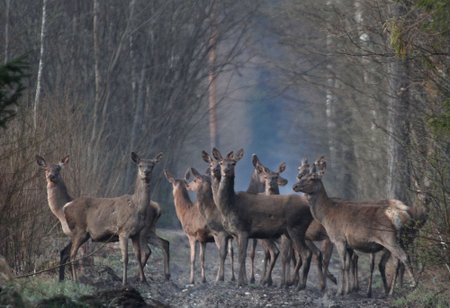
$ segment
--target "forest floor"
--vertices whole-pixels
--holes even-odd
[[[94,266],[85,268],[80,277],[80,285],[89,289],[88,296],[83,296],[75,299],[71,298],[57,297],[50,300],[40,301],[37,307],[170,307],[327,307],[387,307],[392,305],[392,299],[386,299],[378,272],[374,277],[373,298],[366,298],[368,259],[364,256],[360,257],[359,273],[360,277],[361,291],[345,296],[336,296],[336,286],[328,279],[326,291],[322,292],[318,289],[317,270],[315,264],[311,264],[306,290],[297,291],[295,287],[285,288],[279,288],[280,276],[280,265],[279,259],[273,271],[274,286],[268,287],[259,284],[262,271],[263,252],[259,246],[255,260],[257,283],[239,288],[235,282],[230,281],[231,275],[230,259],[228,256],[225,267],[225,282],[214,282],[218,266],[218,253],[214,243],[207,244],[206,255],[206,283],[200,283],[200,271],[199,260],[197,256],[195,279],[195,285],[189,285],[189,244],[183,231],[160,229],[157,234],[170,241],[170,266],[171,276],[170,280],[165,280],[163,270],[163,260],[161,251],[152,248],[153,252],[145,271],[148,283],[140,283],[137,277],[137,264],[130,248],[129,263],[129,288],[122,288],[121,281],[122,269],[118,244],[108,244],[100,252],[95,255]],[[334,253],[330,266],[330,270],[337,278],[338,274],[339,262]],[[396,288],[397,297],[409,290]],[[235,273],[237,278],[237,250],[235,246]],[[56,273],[52,273],[47,279],[56,282]],[[247,261],[247,272],[249,277],[249,265]]]
[[[148,304],[152,306],[166,305],[172,307],[315,307],[386,307],[390,304],[382,292],[380,276],[375,276],[374,295],[370,299],[365,296],[366,278],[364,261],[360,266],[360,279],[362,288],[360,292],[343,297],[335,295],[336,285],[329,281],[325,292],[321,292],[318,288],[317,270],[315,264],[311,266],[306,290],[297,291],[295,287],[285,289],[279,287],[280,275],[280,261],[276,265],[273,272],[274,287],[267,287],[259,284],[262,270],[263,251],[259,248],[255,259],[257,283],[242,287],[238,287],[236,283],[231,281],[231,269],[229,256],[225,266],[225,282],[214,282],[218,266],[218,256],[216,247],[213,243],[207,244],[206,255],[206,283],[200,283],[200,272],[199,259],[197,255],[195,279],[196,283],[192,285],[188,284],[189,278],[189,245],[186,237],[182,231],[168,230],[159,230],[159,234],[170,241],[170,260],[171,278],[168,282],[164,279],[162,254],[155,248],[145,272],[149,284],[141,284],[136,277],[136,263],[130,261],[130,285],[134,287]],[[120,256],[118,253],[113,265],[115,276],[108,278],[104,275],[100,279],[90,276],[85,281],[94,285],[100,290],[121,288],[120,279],[121,273]],[[336,277],[339,263],[337,259],[333,258],[329,268]],[[235,273],[237,278],[237,271],[239,267],[237,263],[237,250],[235,246]],[[249,274],[249,262],[247,262],[247,271]],[[131,253],[130,260],[134,260]]]

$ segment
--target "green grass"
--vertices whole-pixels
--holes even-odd
[[[19,300],[24,303],[24,306],[34,305],[42,300],[57,297],[64,297],[76,300],[77,299],[82,296],[92,294],[94,290],[93,287],[71,281],[67,281],[59,282],[52,278],[33,277],[21,280],[17,280],[12,284],[8,285],[4,290],[5,292],[2,291],[2,295],[8,296],[9,300]]]

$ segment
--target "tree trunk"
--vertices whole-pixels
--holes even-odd
[[[41,85],[42,75],[44,63],[44,46],[46,34],[46,28],[47,0],[43,0],[42,5],[42,18],[40,38],[40,53],[38,70],[36,88],[34,104],[34,127],[35,133],[37,128],[37,116],[38,108],[41,92]]]
[[[212,3],[211,18],[211,35],[209,41],[209,53],[208,57],[209,67],[208,75],[209,87],[209,93],[208,97],[209,103],[209,117],[210,139],[210,143],[211,149],[217,146],[218,137],[217,132],[217,93],[216,84],[217,80],[216,67],[216,59],[217,37],[217,29],[215,11],[215,2]]]
[[[4,54],[4,62],[5,64],[8,62],[8,58],[9,40],[9,22],[10,4],[10,0],[5,0],[6,4],[5,2],[5,32],[4,34],[5,38]]]
[[[410,97],[409,92],[410,83],[408,71],[409,71],[409,63],[407,57],[403,58],[395,57],[389,67],[390,89],[390,94],[388,120],[389,139],[388,144],[388,166],[387,193],[390,198],[396,198],[410,205],[408,191],[410,187],[410,166],[408,162],[409,134],[409,101]],[[392,9],[393,15],[399,18],[405,14],[406,10],[404,6],[400,3],[394,3]]]

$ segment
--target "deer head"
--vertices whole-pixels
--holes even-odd
[[[166,169],[164,169],[164,174],[168,182],[171,183],[174,190],[178,188],[184,187],[188,186],[186,184],[186,181],[183,179],[177,179],[173,176],[171,172]]]
[[[321,183],[322,174],[319,174],[318,170],[316,163],[313,164],[312,168],[309,168],[309,163],[308,165],[306,158],[299,167],[299,173],[297,177],[298,179],[297,183],[294,184],[293,189],[296,192],[303,192],[308,194],[312,194],[320,189]]]
[[[65,156],[59,163],[55,164],[48,164],[42,156],[36,155],[36,161],[39,166],[44,169],[46,178],[48,183],[60,183],[62,180],[61,173],[60,173],[62,169],[69,161],[69,155]]]
[[[242,159],[244,151],[241,148],[235,155],[233,151],[229,152],[225,158],[223,158],[219,150],[215,148],[213,150],[213,155],[215,159],[219,161],[221,172],[221,177],[234,177],[235,175],[235,166],[237,162],[241,159]]]
[[[221,175],[220,174],[220,165],[218,161],[212,157],[205,151],[203,149],[202,153],[202,157],[204,161],[208,163],[208,171],[207,173],[219,180],[220,180]]]
[[[280,172],[281,173],[286,169],[286,165],[283,161],[279,166],[277,171],[273,171],[266,167],[260,163],[257,163],[256,168],[257,172],[263,177],[266,189],[269,193],[276,194],[280,193],[279,192],[279,186],[285,186],[288,182],[288,180],[280,176]]]
[[[194,192],[198,192],[202,190],[203,189],[205,185],[211,185],[211,182],[208,176],[201,175],[195,168],[190,168],[186,173],[185,179],[187,184],[186,185],[187,189]],[[193,178],[190,182],[189,179],[190,181],[190,176],[192,174]]]
[[[160,161],[164,153],[160,153],[157,155],[152,159],[143,159],[139,157],[139,155],[134,152],[131,153],[131,158],[134,163],[138,166],[138,175],[145,183],[149,183],[151,178],[153,169],[156,164]]]

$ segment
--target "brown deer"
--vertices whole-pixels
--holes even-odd
[[[221,178],[218,190],[215,197],[216,205],[224,218],[224,228],[237,238],[239,247],[239,260],[240,266],[238,278],[238,285],[247,284],[245,264],[247,246],[249,238],[275,239],[284,234],[290,237],[293,242],[295,251],[300,255],[303,262],[297,261],[296,269],[301,266],[301,275],[298,289],[305,289],[311,258],[311,252],[305,243],[305,233],[312,219],[308,204],[306,199],[295,195],[284,196],[278,195],[272,195],[250,194],[246,192],[237,193],[234,191],[235,165],[243,156],[242,148],[235,154],[231,151],[224,159],[218,150],[213,148],[213,157],[218,160],[221,168]],[[321,269],[319,272],[321,289],[325,288],[325,281]]]
[[[64,205],[73,199],[68,193],[64,180],[61,174],[62,169],[66,166],[69,161],[69,155],[65,156],[59,163],[47,163],[45,159],[40,155],[36,155],[36,163],[45,171],[45,175],[47,182],[47,190],[48,204],[53,214],[57,217],[61,224],[64,234],[70,237],[70,231],[65,218],[63,210]],[[156,223],[161,214],[161,208],[157,202],[151,201],[149,211],[147,215],[148,219],[143,234],[147,234],[147,238],[141,237],[154,246],[161,248],[164,254],[164,271],[166,279],[170,279],[169,262],[170,257],[169,252],[169,242],[156,235],[155,231]],[[71,242],[69,242],[60,253],[60,258],[59,281],[64,280],[64,273],[65,263],[69,260],[70,254]],[[144,241],[141,245],[144,253],[141,259],[144,267],[151,253],[150,249]]]
[[[202,175],[194,168],[190,168],[189,172],[186,175],[186,181],[190,180],[190,174],[193,174],[193,179],[189,182],[187,184],[187,189],[196,193],[197,201],[201,215],[205,218],[207,225],[214,237],[219,253],[219,268],[216,281],[224,281],[224,265],[227,253],[228,241],[231,241],[232,236],[223,228],[222,217],[215,204],[213,199],[213,195],[210,176]],[[232,281],[234,281],[234,270],[232,267]],[[231,263],[233,264],[233,259]]]
[[[392,199],[370,203],[366,202],[353,202],[337,199],[330,199],[327,195],[321,179],[325,171],[324,160],[315,163],[312,168],[302,165],[299,169],[298,181],[293,187],[293,191],[306,193],[310,202],[312,214],[325,228],[329,237],[335,245],[341,260],[341,278],[339,282],[337,294],[342,295],[350,292],[350,276],[351,250],[357,250],[368,253],[378,252],[385,248],[398,260],[403,263],[414,284],[416,284],[407,255],[399,243],[398,234],[411,218],[408,207],[399,201]],[[393,284],[389,293],[392,294]]]
[[[393,283],[395,283],[397,277],[399,277],[401,282],[402,282],[404,271],[404,267],[402,263],[396,262],[396,258],[391,256],[389,250],[383,248],[378,267],[386,294],[389,294]],[[425,208],[417,206],[408,207],[408,213],[412,219],[408,223],[404,225],[399,236],[400,242],[402,248],[410,246],[417,235],[418,231],[425,223],[427,219],[427,214]],[[358,254],[352,253],[351,260],[352,281],[351,288],[354,290],[359,290],[358,271]],[[375,264],[375,253],[371,253],[369,260],[370,269],[368,286],[367,291],[367,296],[371,298],[372,292],[373,273]],[[326,170],[326,160],[322,155],[315,163],[319,174],[323,176]],[[360,205],[374,205],[385,206],[390,205],[390,200],[382,200],[375,202],[359,202]],[[392,269],[393,273],[387,271],[386,266],[390,258],[394,263],[398,264],[397,267]]]
[[[153,169],[156,164],[162,157],[162,153],[158,154],[154,159],[141,159],[136,153],[132,152],[131,155],[132,160],[138,167],[138,172],[136,181],[135,192],[131,195],[125,195],[113,198],[104,198],[82,197],[75,199],[64,206],[63,211],[71,233],[70,234],[72,245],[70,251],[70,259],[74,261],[79,248],[84,243],[90,238],[94,241],[119,241],[122,256],[123,268],[123,277],[122,281],[123,285],[127,285],[128,245],[128,239],[132,240],[140,271],[140,280],[145,281],[141,256],[141,244],[147,236],[142,232],[146,226],[147,216],[150,205],[151,198],[150,182]],[[74,280],[78,280],[73,262],[72,265],[72,273]]]
[[[164,170],[165,177],[172,186],[172,190],[176,214],[189,241],[190,249],[190,276],[189,283],[194,284],[195,261],[196,257],[196,243],[199,242],[200,246],[201,278],[202,283],[206,282],[205,271],[205,253],[206,243],[215,241],[213,234],[208,226],[205,218],[201,215],[198,203],[192,203],[188,194],[186,181],[183,179],[176,179],[168,170]],[[218,238],[216,243],[219,242]]]
[[[325,230],[322,225],[315,220],[313,220],[309,226],[306,233],[306,243],[311,250],[317,261],[315,262],[322,262],[322,267],[326,274],[327,278],[336,283],[336,278],[329,272],[328,268],[332,253],[333,246],[327,235]],[[265,194],[270,195],[279,194],[279,186],[283,186],[287,184],[287,180],[281,177],[280,173],[284,171],[286,167],[285,163],[281,163],[277,171],[273,171],[266,167],[258,160],[254,169],[264,178]],[[281,286],[287,286],[290,279],[287,278],[289,272],[287,269],[293,256],[292,251],[292,245],[290,239],[282,234],[280,242],[282,260],[281,269],[282,267],[281,282]],[[322,247],[323,259],[320,261],[322,256],[321,253],[312,241],[322,241]],[[298,273],[295,273],[294,284],[296,283],[295,280],[298,280]]]

